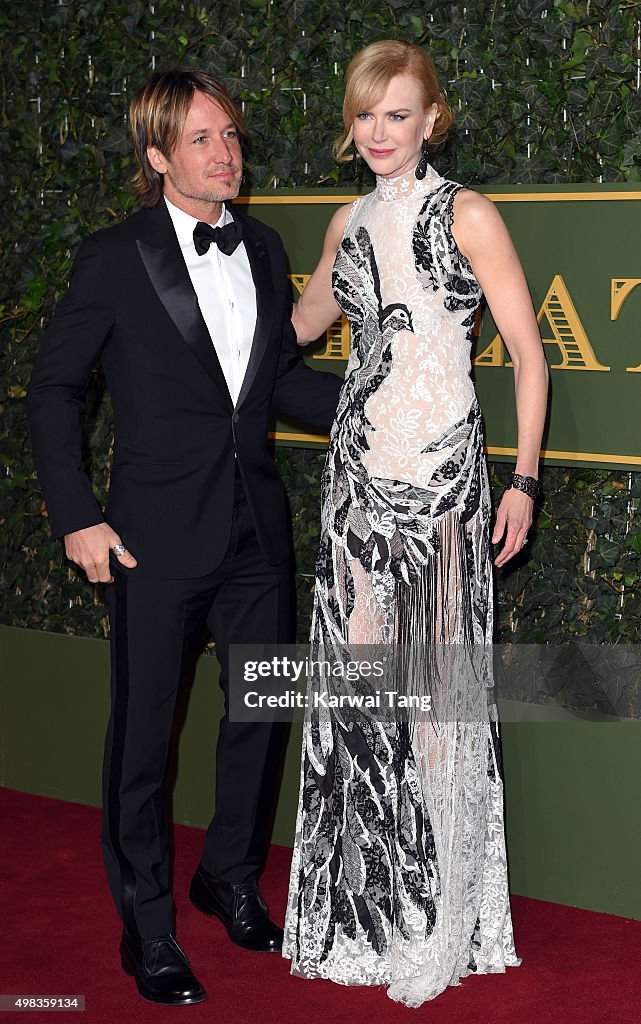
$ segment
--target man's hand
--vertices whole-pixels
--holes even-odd
[[[115,531],[106,523],[102,523],[65,535],[64,540],[67,557],[85,571],[89,582],[113,582],[109,561],[109,554],[116,546],[121,544],[121,539]],[[124,554],[116,555],[120,563],[127,568],[135,568],[137,564],[136,560],[126,549]]]

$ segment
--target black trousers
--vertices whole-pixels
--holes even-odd
[[[201,642],[205,625],[215,640],[226,710],[219,727],[216,755],[216,799],[214,816],[207,830],[201,864],[218,879],[234,883],[254,879],[261,867],[268,839],[286,730],[282,724],[233,723],[228,720],[229,644],[291,642],[293,638],[293,578],[291,562],[270,566],[261,552],[239,480],[229,545],[224,561],[210,575],[195,579],[155,581],[114,570],[115,582],[107,587],[111,632],[111,714],[106,738],[103,774],[103,851],[110,888],[124,925],[128,932],[146,939],[174,930],[175,910],[171,892],[170,838],[165,785],[176,704],[181,681]]]

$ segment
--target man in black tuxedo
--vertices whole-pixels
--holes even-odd
[[[54,536],[64,537],[67,556],[84,569],[91,582],[105,582],[111,623],[112,707],[105,748],[103,849],[110,887],[123,922],[121,961],[145,998],[169,1004],[199,1002],[206,997],[175,937],[164,785],[178,685],[206,624],[215,639],[225,696],[229,685],[228,644],[292,641],[292,565],[286,498],[267,445],[270,407],[326,430],[333,419],[340,383],[336,376],[312,371],[302,363],[290,321],[290,303],[283,246],[274,231],[224,205],[238,194],[242,171],[241,117],[223,86],[209,75],[191,68],[156,73],[131,103],[131,125],[139,168],[134,184],[143,208],[119,225],[96,233],[81,245],[68,289],[47,331],[30,383],[29,410],[35,457]],[[234,722],[226,714],[220,724],[216,759],[216,808],[189,894],[200,911],[220,917],[233,941],[254,951],[280,951],[283,930],[272,923],[255,881],[266,850],[284,727]],[[110,493],[103,517],[82,467],[79,415],[90,373],[101,361],[114,405],[115,437]]]

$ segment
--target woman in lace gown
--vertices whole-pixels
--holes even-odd
[[[501,501],[491,542],[504,542],[495,564],[502,565],[524,545],[530,523],[547,391],[547,370],[528,290],[509,236],[490,201],[439,176],[427,163],[425,140],[441,141],[451,120],[432,62],[417,46],[389,40],[367,46],[348,66],[340,156],[353,144],[378,177],[375,192],[336,212],[328,230],[322,258],[294,313],[300,343],[317,338],[343,310],[350,321],[352,345],[322,480],[322,525],[312,625],[312,653],[348,657],[353,645],[380,644],[408,654],[401,664],[401,688],[431,696],[431,713],[403,719],[364,714],[358,719],[310,702],[304,727],[300,797],[283,950],[295,974],[357,985],[387,985],[389,997],[415,1007],[470,973],[501,972],[518,962],[513,941],[507,881],[500,754],[491,688],[492,578],[489,526],[491,510],[480,414],[470,374],[470,346],[474,320],[483,291],[511,354],[515,372],[519,443],[515,482]],[[312,678],[311,689],[327,685]]]

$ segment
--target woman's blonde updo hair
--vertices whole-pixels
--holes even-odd
[[[436,146],[444,142],[454,118],[451,110],[441,90],[436,69],[432,60],[419,46],[400,40],[387,39],[369,44],[351,60],[346,70],[343,112],[344,130],[332,148],[337,161],[348,161],[352,156],[345,153],[353,141],[353,122],[358,113],[373,106],[381,100],[392,78],[402,74],[411,74],[421,86],[425,110],[435,103],[438,111],[430,142],[430,146]]]

